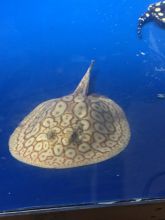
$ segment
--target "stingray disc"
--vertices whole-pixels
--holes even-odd
[[[31,165],[46,168],[63,168],[76,167],[96,163],[111,158],[123,150],[128,144],[130,137],[130,129],[125,115],[123,111],[115,102],[108,98],[101,96],[91,95],[87,95],[90,73],[93,65],[93,61],[73,94],[56,99],[49,100],[40,104],[31,113],[27,115],[15,130],[11,136],[9,142],[9,148],[12,155],[18,160]]]

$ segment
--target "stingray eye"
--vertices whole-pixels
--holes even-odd
[[[74,131],[73,132],[71,136],[70,141],[70,142],[76,144],[80,144],[81,142],[81,136],[83,131],[78,128]]]
[[[71,137],[71,141],[76,144],[80,144],[82,141],[83,129],[83,125],[80,123],[73,133]]]
[[[50,131],[47,132],[47,139],[50,140],[54,140],[56,138],[56,134],[55,131],[50,130]]]
[[[75,131],[74,131],[71,136],[72,141],[73,140],[77,138],[78,137],[78,133]]]

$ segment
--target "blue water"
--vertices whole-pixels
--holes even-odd
[[[5,211],[31,208],[36,207],[54,207],[117,201],[125,201],[144,198],[165,198],[165,165],[164,161],[165,153],[165,100],[157,97],[157,93],[165,93],[165,31],[152,22],[143,27],[143,38],[138,40],[136,30],[138,18],[152,1],[112,0],[89,0],[33,1],[7,0],[0,2],[0,125],[0,212]],[[93,165],[76,168],[60,170],[52,169],[52,170],[33,167],[19,162],[10,155],[8,148],[9,137],[20,121],[37,105],[46,100],[69,94],[73,91],[87,69],[91,59],[95,59],[96,63],[91,78],[90,93],[98,93],[109,97],[114,100],[122,107],[126,114],[131,128],[131,140],[127,148],[119,155],[109,160]]]

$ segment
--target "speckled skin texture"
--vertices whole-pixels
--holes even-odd
[[[92,62],[85,75],[73,94],[56,99],[49,100],[40,104],[28,115],[23,120],[10,137],[9,144],[9,148],[12,155],[18,160],[28,164],[44,168],[65,168],[81,166],[96,163],[111,158],[123,150],[128,144],[130,137],[130,129],[125,115],[121,108],[113,101],[106,97],[93,95],[87,95],[90,73],[94,62]]]
[[[150,21],[154,21],[161,25],[165,27],[165,1],[161,1],[153,4],[150,4],[147,11],[141,16],[140,17],[138,21],[138,28],[137,32],[139,37],[141,38],[142,36],[141,31],[142,33],[142,28],[144,24]]]

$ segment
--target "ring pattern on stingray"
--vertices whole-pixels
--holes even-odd
[[[28,164],[45,168],[65,168],[81,166],[96,163],[111,158],[123,150],[128,144],[130,137],[130,129],[125,115],[123,111],[115,102],[108,98],[101,96],[94,96],[86,94],[88,90],[89,76],[94,62],[92,62],[85,75],[73,94],[63,97],[46,101],[42,103],[37,107],[28,115],[24,119],[11,135],[9,142],[9,148],[12,155],[17,159]]]

